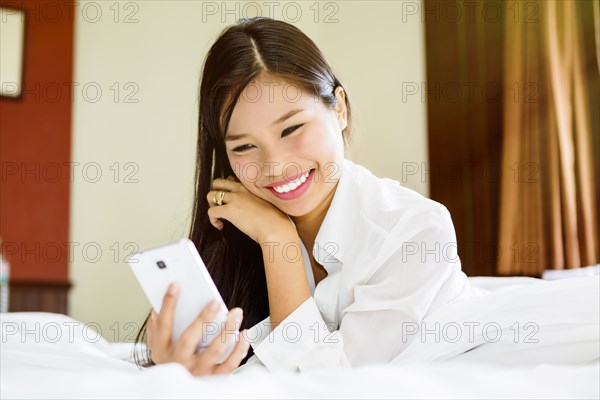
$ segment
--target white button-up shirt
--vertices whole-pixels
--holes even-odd
[[[469,283],[458,258],[454,228],[448,211],[444,206],[400,185],[398,181],[374,176],[369,170],[345,159],[335,194],[316,238],[312,253],[316,261],[329,273],[316,287],[307,250],[301,243],[311,296],[272,331],[269,317],[250,328],[247,336],[255,352],[245,365],[262,365],[272,371],[282,370],[302,372],[320,368],[344,368],[379,363],[387,363],[397,356],[407,344],[403,337],[404,323],[415,324],[441,306],[469,294]]]

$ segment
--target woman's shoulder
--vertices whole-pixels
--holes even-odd
[[[426,197],[414,190],[403,186],[399,181],[390,178],[377,176],[367,168],[350,160],[346,160],[346,168],[350,171],[351,183],[354,187],[357,199],[360,204],[361,212],[367,219],[386,230],[390,230],[400,223],[407,224],[415,220],[421,225],[429,223],[439,224],[444,221],[451,223],[450,214],[444,205]]]

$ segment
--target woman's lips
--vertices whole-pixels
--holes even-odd
[[[304,183],[303,183],[295,189],[284,193],[279,193],[275,191],[274,187],[269,187],[269,190],[277,197],[283,200],[291,200],[299,197],[305,193],[309,188],[312,183],[314,173],[314,169],[311,169],[307,178]],[[302,174],[298,175],[301,176]]]
[[[272,188],[279,187],[289,183],[295,181],[303,175],[307,173],[306,172],[302,172],[295,175],[297,176],[292,177],[276,182],[271,183],[265,186],[265,187]]]

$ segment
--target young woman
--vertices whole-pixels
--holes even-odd
[[[390,361],[404,349],[406,324],[419,322],[429,313],[469,292],[468,282],[458,259],[453,225],[447,209],[390,179],[379,178],[344,157],[352,120],[348,92],[315,44],[293,25],[266,18],[245,19],[225,30],[211,47],[204,64],[200,94],[195,206],[190,234],[229,308],[233,307],[224,331],[236,329],[236,321],[246,330],[229,359],[224,364],[215,364],[226,344],[216,339],[208,350],[197,356],[193,351],[207,322],[212,321],[209,309],[204,311],[176,344],[170,341],[172,312],[177,296],[166,295],[162,314],[148,316],[137,340],[147,340],[150,353],[144,365],[174,361],[181,362],[195,375],[229,373],[249,359],[272,370],[305,371],[318,368],[343,368]]]

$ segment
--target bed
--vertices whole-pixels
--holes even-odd
[[[520,348],[499,342],[494,346],[481,346],[481,339],[464,342],[428,344],[418,340],[390,364],[359,367],[348,371],[319,370],[301,374],[270,372],[263,368],[250,365],[229,376],[193,377],[182,365],[171,363],[140,370],[132,361],[133,343],[110,343],[101,337],[94,337],[86,325],[63,314],[32,312],[6,313],[0,315],[2,330],[0,354],[0,398],[236,398],[548,398],[600,398],[599,285],[599,276],[591,276],[547,281],[531,278],[502,278],[480,277],[469,278],[472,285],[485,294],[485,302],[473,301],[427,317],[433,322],[456,321],[477,318],[483,321],[492,314],[504,328],[502,316],[518,317],[516,310],[529,309],[526,319],[536,314],[542,326],[539,345]],[[524,306],[523,299],[535,299],[528,308]]]

